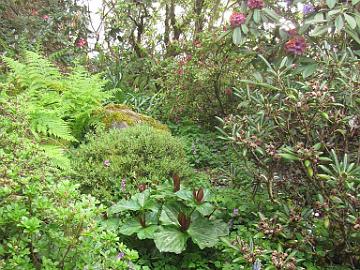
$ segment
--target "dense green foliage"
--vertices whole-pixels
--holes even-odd
[[[0,85],[0,269],[76,269],[235,270],[239,269],[266,270],[347,270],[360,268],[360,60],[360,0],[307,0],[266,1],[262,0],[170,0],[102,1],[97,18],[78,1],[17,1],[5,0],[0,5],[0,49],[2,55]],[[149,120],[157,129],[140,124]],[[74,55],[84,56],[75,61]],[[22,51],[26,48],[37,52]]]
[[[168,132],[155,129],[145,125],[138,125],[121,130],[115,129],[95,135],[89,137],[87,142],[81,145],[75,150],[73,160],[73,167],[75,175],[82,187],[83,191],[93,194],[103,201],[114,201],[133,193],[139,185],[156,185],[161,183],[166,179],[176,174],[187,179],[192,173],[191,169],[187,161],[181,140],[172,137]]]
[[[129,261],[137,259],[137,252],[128,250],[120,241],[116,234],[100,226],[99,216],[106,208],[99,206],[95,198],[88,195],[81,195],[78,189],[79,186],[46,161],[47,159],[42,149],[33,138],[31,131],[28,127],[28,120],[23,113],[26,102],[15,101],[8,103],[1,102],[0,119],[0,155],[1,159],[0,168],[0,268],[8,270],[19,269],[85,269],[128,269]],[[126,259],[119,261],[116,256],[121,252],[127,253]]]

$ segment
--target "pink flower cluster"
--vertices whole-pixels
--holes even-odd
[[[232,28],[235,28],[240,26],[245,23],[246,19],[246,17],[243,13],[235,12],[230,16],[230,24]]]
[[[296,55],[302,55],[305,51],[307,47],[306,41],[304,37],[298,36],[294,36],[296,37],[293,37],[288,41],[285,43],[285,50],[289,53]]]
[[[247,6],[251,9],[262,9],[265,5],[263,0],[248,0],[247,2]]]
[[[86,44],[87,46],[87,41],[83,38],[81,38],[77,41],[76,46],[80,48],[81,48],[85,46]]]

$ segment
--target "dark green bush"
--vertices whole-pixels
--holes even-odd
[[[185,178],[191,175],[191,170],[184,151],[182,141],[173,137],[168,132],[160,131],[144,125],[140,125],[121,130],[112,130],[108,133],[103,133],[89,137],[89,141],[81,146],[74,152],[73,165],[76,177],[81,184],[84,191],[90,193],[104,201],[113,201],[134,190],[139,184],[150,183],[156,184],[161,182],[164,178],[168,178],[176,174],[183,178]]]

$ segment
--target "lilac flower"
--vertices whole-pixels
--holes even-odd
[[[238,208],[234,208],[233,211],[233,216],[238,216],[239,214],[239,209]]]
[[[124,177],[121,181],[121,188],[124,193],[126,190],[126,180]]]
[[[314,6],[310,3],[309,4],[305,4],[303,7],[303,11],[302,11],[304,15],[307,15],[314,12],[315,10]]]
[[[104,164],[105,167],[109,167],[110,165],[110,161],[109,160],[105,160],[103,164]]]
[[[124,258],[125,255],[124,252],[120,252],[119,254],[118,252],[117,259],[120,260],[123,258]]]

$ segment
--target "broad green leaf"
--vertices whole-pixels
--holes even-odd
[[[337,2],[337,0],[326,0],[326,2],[328,6],[330,9],[334,8]]]
[[[356,27],[356,23],[355,19],[351,16],[345,13],[344,12],[344,16],[346,21],[352,29],[355,29]]]
[[[150,189],[149,191],[148,189],[143,192],[138,193],[133,196],[132,199],[137,201],[138,203],[141,207],[142,208],[144,207],[147,200],[150,196]]]
[[[344,22],[342,16],[343,15],[339,15],[335,20],[335,26],[337,31],[340,32],[344,26]]]
[[[142,228],[137,232],[137,236],[140,240],[147,239],[153,239],[155,235],[155,232],[158,230],[159,226],[155,225],[151,225],[144,228]]]
[[[350,35],[359,45],[360,43],[360,39],[359,35],[355,32],[354,32],[350,29],[345,29],[346,33]]]
[[[196,206],[196,210],[202,214],[202,215],[206,216],[211,214],[214,210],[214,208],[212,204],[207,202],[201,204]]]
[[[291,154],[285,153],[279,153],[278,155],[283,158],[287,160],[299,161],[300,159],[296,156]]]
[[[242,41],[242,35],[240,27],[236,27],[233,31],[233,43],[236,45],[240,45]]]
[[[318,65],[316,64],[310,64],[312,65],[307,65],[304,69],[302,73],[304,79],[312,75],[317,69]]]
[[[169,227],[160,227],[159,231],[154,234],[154,241],[156,246],[160,252],[172,252],[178,254],[179,254],[186,249],[186,243],[189,236],[187,234],[180,231],[175,228]]]
[[[327,14],[329,17],[337,14],[341,12],[341,10],[340,9],[336,9],[334,10],[330,10]]]
[[[281,17],[275,12],[272,10],[268,8],[263,8],[262,10],[270,17],[276,21],[279,21]]]
[[[132,199],[128,200],[122,200],[120,201],[116,204],[112,206],[108,209],[109,214],[113,214],[118,213],[123,211],[127,211],[129,210],[133,211],[137,211],[141,209],[141,207],[137,201]]]
[[[255,9],[253,14],[253,18],[255,23],[259,23],[261,20],[261,13],[259,9]]]
[[[327,32],[328,32],[328,26],[326,25],[324,26],[316,26],[314,30],[310,32],[310,36],[317,37],[315,36],[320,36]]]
[[[221,220],[215,220],[214,222],[213,220],[214,227],[216,234],[218,237],[227,236],[229,233],[229,227],[227,223],[226,223]]]
[[[219,239],[217,235],[216,230],[212,222],[205,218],[201,216],[201,214],[196,211],[192,214],[191,219],[191,224],[188,230],[187,231],[194,243],[195,243],[201,248],[199,249],[203,249],[207,247],[213,247],[217,243]]]
[[[352,0],[352,5],[355,5],[359,3],[360,1],[360,0]]]
[[[245,34],[247,34],[249,31],[248,26],[247,28],[246,24],[242,24],[244,25],[241,25],[242,32]]]
[[[178,207],[172,204],[173,205],[163,205],[163,206],[159,221],[160,220],[162,224],[163,225],[174,225],[179,226],[178,217],[179,210]]]
[[[139,232],[142,228],[142,227],[138,220],[134,218],[132,218],[130,219],[121,225],[119,229],[119,233],[129,236]]]
[[[181,200],[182,199],[186,201],[192,201],[193,199],[193,193],[191,191],[184,189],[182,189],[180,190],[175,193],[177,197],[178,196]]]

